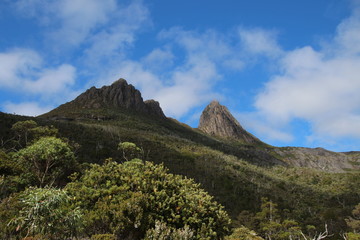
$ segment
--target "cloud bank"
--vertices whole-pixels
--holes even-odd
[[[283,130],[295,119],[304,120],[310,124],[312,133],[308,137],[311,141],[316,140],[323,143],[332,139],[348,137],[360,138],[360,14],[359,9],[355,9],[351,16],[340,23],[332,40],[323,45],[321,49],[317,50],[310,46],[306,46],[290,51],[284,52],[278,63],[280,73],[271,77],[262,91],[256,96],[255,103],[258,115],[264,119],[264,124],[269,124],[279,131]]]

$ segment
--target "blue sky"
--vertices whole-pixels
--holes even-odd
[[[74,98],[89,87],[108,85],[119,78],[124,78],[141,91],[144,99],[152,98],[159,101],[166,115],[196,127],[202,110],[212,99],[217,99],[231,111],[246,129],[267,143],[277,146],[323,147],[335,151],[360,151],[360,0],[307,0],[299,1],[277,0],[195,0],[170,1],[71,0],[1,0],[0,5],[0,111],[25,115],[38,115]]]

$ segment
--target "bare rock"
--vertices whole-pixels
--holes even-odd
[[[251,144],[260,142],[261,141],[245,130],[243,128],[240,124],[232,115],[228,109],[217,101],[214,100],[205,108],[201,115],[199,124],[198,128],[204,132],[211,135],[225,138],[229,138],[239,140],[243,142]]]
[[[359,169],[359,167],[354,164],[356,157],[346,153],[340,153],[329,151],[325,149],[321,148],[315,148],[293,147],[283,147],[274,149],[275,153],[281,157],[284,161],[290,165],[297,167],[304,167],[316,169],[329,172],[343,172],[349,169]]]
[[[159,117],[166,118],[158,102],[151,100],[144,102],[142,97],[140,91],[130,84],[129,84],[123,79],[119,79],[109,86],[104,86],[100,88],[92,87],[83,93],[78,96],[77,98],[70,102],[62,105],[57,110],[62,110],[78,108],[87,109],[100,109],[104,108],[119,109],[126,109],[145,114]],[[50,113],[46,115],[51,115],[51,111]]]

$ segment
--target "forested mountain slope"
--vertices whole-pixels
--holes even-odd
[[[106,88],[89,90],[70,103],[65,104],[40,117],[32,118],[0,113],[0,135],[2,139],[2,148],[8,148],[6,140],[12,137],[11,125],[21,120],[32,119],[40,125],[52,125],[59,129],[59,134],[77,144],[76,155],[80,163],[103,163],[109,156],[123,162],[122,155],[117,148],[119,142],[133,142],[142,149],[142,159],[156,163],[163,163],[173,173],[180,174],[194,179],[219,202],[224,205],[232,219],[235,226],[242,224],[259,231],[259,227],[254,214],[260,210],[261,202],[264,197],[277,204],[282,219],[294,219],[305,229],[307,225],[315,226],[318,232],[324,230],[325,223],[334,235],[334,239],[338,239],[338,234],[347,230],[345,218],[350,215],[354,206],[360,202],[360,175],[357,170],[359,159],[357,153],[334,153],[321,149],[289,148],[278,148],[267,145],[243,129],[246,136],[245,141],[223,135],[219,137],[216,132],[208,133],[203,125],[197,130],[164,116],[158,104],[154,102],[147,104],[142,100],[141,95],[123,80]],[[88,99],[93,102],[88,104]]]

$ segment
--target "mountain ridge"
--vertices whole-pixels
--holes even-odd
[[[306,167],[313,168],[328,172],[342,172],[352,169],[359,169],[360,157],[355,153],[339,153],[311,148],[295,147],[274,147],[265,143],[245,130],[225,106],[221,105],[218,101],[214,100],[210,104],[206,106],[200,117],[199,125],[197,130],[189,127],[187,131],[192,132],[196,131],[216,139],[220,143],[224,141],[231,145],[232,152],[236,152],[237,156],[243,158],[253,164],[265,166],[280,165],[298,167]],[[127,121],[127,114],[135,114],[134,118],[138,118],[140,122],[153,117],[155,121],[166,125],[171,119],[166,117],[157,101],[153,100],[142,101],[141,92],[121,78],[109,86],[104,86],[100,88],[92,87],[81,94],[72,101],[68,102],[41,116],[39,118],[70,121],[68,120],[84,121],[93,119],[104,121]],[[171,121],[176,124],[169,128],[181,124],[177,121]]]
[[[164,165],[172,174],[180,174],[193,179],[204,187],[218,202],[222,203],[231,215],[235,225],[248,222],[246,217],[258,211],[263,197],[269,198],[283,209],[287,209],[294,220],[317,226],[319,231],[323,228],[323,222],[329,222],[329,229],[341,229],[341,224],[347,224],[342,220],[332,218],[333,214],[340,216],[344,219],[358,202],[359,190],[359,162],[360,152],[336,153],[319,148],[312,149],[297,147],[274,147],[260,141],[252,143],[207,133],[199,129],[195,129],[170,118],[164,118],[134,109],[104,104],[105,108],[93,108],[88,99],[84,98],[84,102],[80,101],[73,105],[66,104],[41,117],[26,117],[0,113],[0,134],[3,147],[12,143],[5,140],[11,138],[14,133],[11,128],[16,122],[30,119],[35,121],[42,126],[48,126],[52,125],[59,130],[59,135],[72,143],[76,143],[76,155],[79,163],[87,167],[89,163],[104,163],[105,159],[111,158],[116,161],[122,161],[122,154],[118,149],[119,142],[132,142],[141,148],[143,153],[141,159]],[[304,220],[303,215],[312,215]],[[103,96],[96,99],[108,99]],[[79,103],[86,104],[90,106],[84,106]]]
[[[41,116],[42,117],[51,117],[54,119],[62,119],[66,118],[66,114],[57,114],[60,112],[66,113],[70,110],[76,110],[81,112],[81,109],[95,110],[106,109],[110,109],[119,110],[124,109],[137,112],[139,113],[161,118],[166,118],[166,117],[161,108],[159,102],[151,99],[144,101],[139,90],[138,90],[132,85],[127,83],[125,79],[120,78],[114,82],[109,86],[102,86],[101,88],[91,87],[73,100],[67,103],[61,105],[57,108]],[[105,116],[92,116],[92,118],[102,118]]]

